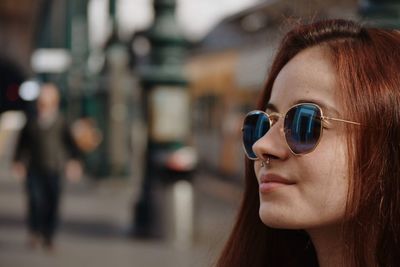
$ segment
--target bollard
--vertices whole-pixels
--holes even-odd
[[[185,180],[181,180],[174,183],[172,191],[173,198],[174,236],[174,242],[175,246],[179,249],[183,249],[190,248],[193,242],[194,204],[194,200],[193,187],[191,182]]]

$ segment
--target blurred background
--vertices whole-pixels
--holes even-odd
[[[244,115],[254,108],[279,41],[283,34],[297,23],[329,18],[347,18],[381,27],[396,28],[400,26],[400,1],[393,0],[201,0],[0,0],[0,266],[212,266],[232,226],[243,190],[243,154],[241,148],[241,122]],[[28,118],[37,112],[35,103],[43,83],[53,83],[61,95],[60,109],[66,120],[79,151],[83,173],[72,179],[64,178],[60,210],[60,221],[53,251],[33,249],[27,245],[28,232],[25,225],[27,205],[25,190],[26,177],[15,175],[12,168],[18,138]]]

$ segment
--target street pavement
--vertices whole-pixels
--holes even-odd
[[[40,248],[32,249],[27,246],[27,234],[24,221],[25,207],[25,199],[23,182],[11,177],[3,172],[0,176],[0,267],[34,267],[38,266],[43,267],[92,266],[101,267],[105,266],[120,267],[130,266],[147,267],[157,266],[172,267],[189,267],[212,266],[231,228],[240,201],[241,189],[239,185],[220,179],[213,175],[202,173],[197,174],[193,181],[194,203],[193,240],[191,245],[186,247],[178,246],[171,238],[146,240],[129,237],[132,219],[132,208],[137,198],[138,192],[138,183],[126,178],[110,178],[96,182],[87,178],[77,183],[65,183],[61,209],[61,223],[56,240],[56,248],[54,252],[49,252]]]

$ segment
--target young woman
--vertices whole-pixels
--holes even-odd
[[[350,21],[332,20],[296,27],[284,37],[273,64],[258,106],[258,111],[250,112],[243,121],[243,143],[246,156],[246,186],[241,208],[234,228],[217,264],[218,267],[291,266],[319,267],[336,266],[400,266],[400,33],[396,31],[366,28]]]

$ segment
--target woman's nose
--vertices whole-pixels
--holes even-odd
[[[283,159],[289,156],[290,152],[285,140],[283,129],[282,120],[278,120],[275,124],[274,123],[268,132],[258,140],[254,144],[252,148],[258,159],[262,159],[271,158],[276,158]]]

